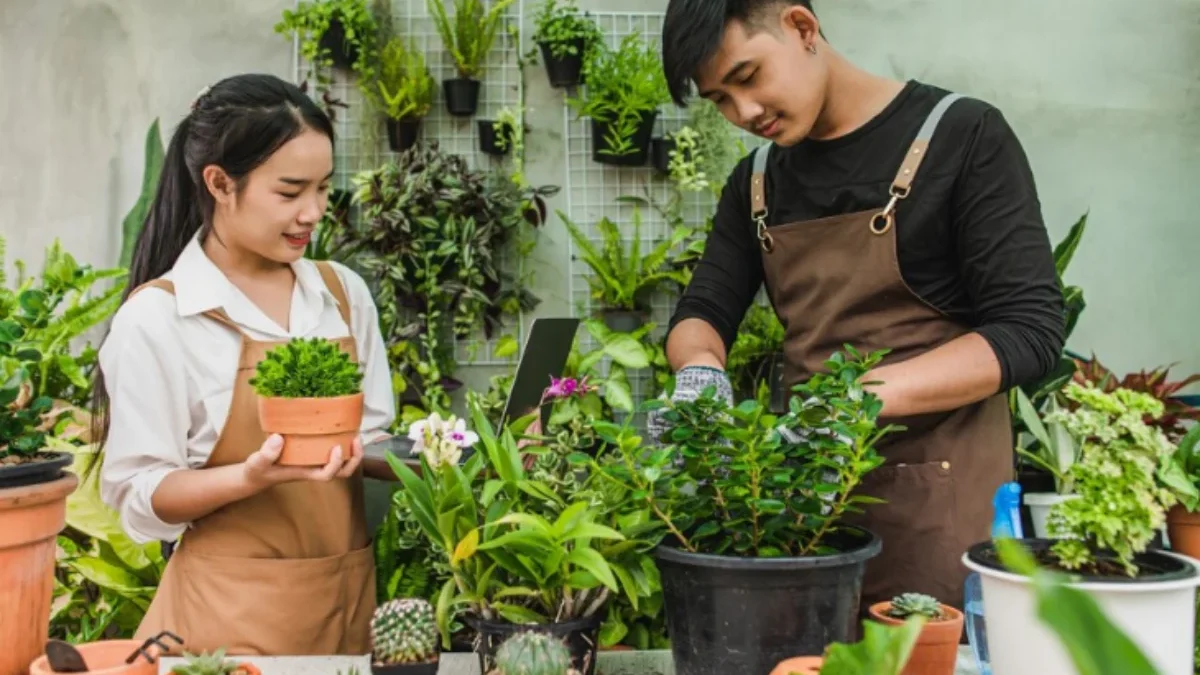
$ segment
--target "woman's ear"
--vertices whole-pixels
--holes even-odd
[[[231,204],[236,194],[236,186],[234,181],[219,167],[215,165],[208,165],[203,170],[202,175],[205,186],[213,198],[215,203],[220,206],[227,206]]]

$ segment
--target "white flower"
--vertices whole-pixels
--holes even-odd
[[[478,435],[466,429],[465,421],[452,415],[443,420],[438,413],[434,412],[424,420],[419,420],[410,425],[407,437],[414,442],[413,454],[422,454],[431,468],[457,464],[461,458],[463,449],[471,446],[478,441]]]

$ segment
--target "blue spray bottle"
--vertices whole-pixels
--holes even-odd
[[[967,636],[973,652],[978,672],[982,675],[991,675],[990,661],[986,638],[986,624],[980,579],[978,573],[972,572],[966,577],[964,606],[965,611]],[[1023,527],[1020,513],[1021,487],[1017,482],[1009,482],[1000,486],[993,498],[993,506],[994,512],[991,533],[993,539],[1006,538],[1023,539]]]

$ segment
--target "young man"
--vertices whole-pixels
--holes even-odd
[[[1021,146],[998,109],[919,82],[898,82],[869,74],[843,58],[824,40],[809,0],[670,0],[663,28],[663,64],[675,101],[683,106],[692,84],[735,124],[770,141],[736,167],[722,194],[704,255],[671,321],[666,354],[676,374],[676,399],[691,399],[709,385],[731,396],[723,364],[745,312],[764,283],[785,330],[786,386],[805,380],[847,342],[864,351],[892,350],[869,378],[883,382],[873,389],[882,400],[884,421],[907,426],[878,446],[888,463],[868,476],[862,492],[887,501],[853,520],[883,538],[883,552],[868,564],[862,606],[907,591],[924,592],[961,608],[965,571],[959,559],[969,545],[989,538],[992,494],[1012,475],[1013,441],[1004,391],[1047,374],[1061,354],[1064,328],[1062,297],[1030,167]],[[651,418],[650,433],[661,433],[661,421]]]

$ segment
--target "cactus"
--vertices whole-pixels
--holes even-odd
[[[931,620],[941,619],[943,614],[940,604],[936,598],[928,595],[916,593],[906,593],[893,598],[886,612],[887,616],[898,619],[905,619],[910,616],[918,615],[923,616]]]
[[[424,663],[432,661],[437,657],[438,630],[432,606],[426,600],[417,598],[393,599],[377,608],[372,619],[372,639],[375,658],[380,664]]]
[[[562,641],[546,634],[530,631],[525,631],[512,635],[500,645],[495,657],[495,668],[490,675],[574,675],[578,672],[573,670],[569,651]]]

